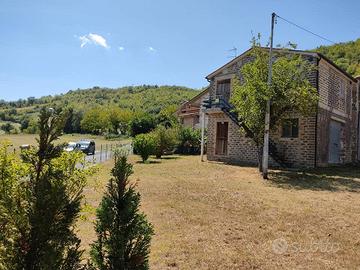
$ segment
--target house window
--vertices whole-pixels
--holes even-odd
[[[227,80],[222,80],[217,82],[216,95],[221,97],[225,99],[225,100],[229,100],[230,96],[230,90],[231,80],[229,79],[225,79]]]
[[[297,118],[293,119],[287,119],[283,121],[282,126],[282,137],[287,138],[297,138],[299,133],[299,119]]]
[[[228,122],[218,122],[217,124],[216,137],[216,141],[215,154],[220,155],[227,155],[228,141]]]

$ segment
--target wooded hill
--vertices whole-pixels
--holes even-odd
[[[327,57],[344,70],[350,74],[354,76],[360,75],[360,38],[355,41],[351,41],[337,44],[329,46],[320,46],[314,50],[321,53]]]
[[[73,108],[75,112],[79,112],[83,115],[88,110],[96,107],[105,110],[111,107],[115,107],[136,112],[142,112],[156,116],[161,110],[170,106],[174,107],[179,105],[185,101],[190,99],[198,93],[198,90],[188,88],[179,86],[169,86],[143,85],[141,86],[131,86],[113,89],[107,88],[94,87],[90,89],[83,89],[71,90],[64,94],[52,96],[46,96],[39,98],[30,97],[26,99],[20,99],[16,101],[7,102],[0,99],[0,123],[10,123],[19,128],[22,123],[26,129],[30,121],[34,122],[39,112],[42,107],[67,108]]]

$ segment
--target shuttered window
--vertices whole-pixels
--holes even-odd
[[[282,137],[289,138],[297,138],[299,134],[299,119],[297,118],[293,118],[295,119],[287,119],[283,120],[282,127]]]

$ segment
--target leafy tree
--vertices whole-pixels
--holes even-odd
[[[264,124],[266,103],[269,98],[272,102],[271,107],[271,128],[275,129],[278,124],[288,115],[289,111],[294,111],[306,116],[314,115],[318,99],[318,95],[316,90],[307,79],[307,75],[316,68],[308,61],[303,59],[301,55],[291,54],[285,49],[275,53],[273,65],[273,74],[271,87],[267,85],[268,75],[268,64],[269,58],[268,51],[260,47],[260,45],[254,41],[253,47],[251,53],[253,60],[242,67],[240,73],[240,77],[234,80],[231,101],[239,117],[249,130],[245,131],[254,139],[259,149],[262,147],[264,132]],[[263,151],[259,150],[260,155]]]
[[[131,110],[127,109],[122,109],[114,106],[109,108],[108,112],[108,116],[111,127],[112,132],[116,133],[120,132],[120,134],[126,134],[128,131],[129,124],[133,117],[133,113]]]
[[[133,137],[139,134],[151,132],[149,131],[153,130],[156,126],[156,125],[154,117],[149,114],[143,113],[145,114],[140,114],[134,117],[129,124],[130,133],[132,137]]]
[[[10,123],[6,123],[2,125],[1,124],[1,128],[0,126],[1,130],[2,130],[6,133],[11,133],[12,130],[14,130],[14,126]]]
[[[133,141],[134,153],[139,154],[144,162],[146,162],[151,154],[153,154],[155,150],[155,143],[153,135],[148,133],[149,134],[139,134],[135,137]]]
[[[7,183],[1,186],[2,190],[0,200],[0,224],[1,228],[0,241],[0,251],[10,255],[2,261],[5,269],[24,269],[28,270],[43,269],[79,269],[81,252],[79,248],[80,242],[74,232],[76,220],[79,214],[83,188],[85,184],[85,178],[88,171],[79,168],[82,158],[82,153],[64,153],[61,145],[55,147],[54,143],[63,130],[65,117],[57,112],[53,112],[43,109],[40,114],[39,123],[40,134],[38,140],[38,146],[22,153],[22,162],[4,155],[0,155],[0,165],[11,163],[6,174],[0,174],[0,181]],[[14,171],[19,171],[15,175]]]
[[[39,132],[39,129],[38,122],[35,118],[31,118],[28,123],[28,124],[27,128],[23,130],[23,132],[31,134],[35,134]]]
[[[81,121],[83,118],[83,112],[81,111],[77,111],[72,108],[69,108],[67,112],[67,117],[64,128],[64,133],[81,133]]]
[[[109,129],[110,125],[108,115],[106,111],[100,107],[95,107],[93,108],[88,110],[84,113],[84,117],[81,121],[81,128],[86,132],[94,133],[95,134],[99,134]]]
[[[139,212],[140,202],[140,195],[135,189],[135,184],[130,184],[128,178],[133,172],[133,166],[127,162],[127,156],[119,152],[115,156],[115,165],[112,171],[112,177],[109,182],[107,187],[107,191],[103,198],[97,211],[96,231],[97,235],[97,241],[92,245],[91,254],[91,258],[96,267],[102,270],[126,270],[130,269],[134,270],[138,270],[148,269],[148,256],[150,252],[150,243],[153,232],[153,227],[146,219],[145,215]]]
[[[176,148],[176,152],[180,154],[198,154],[200,153],[201,143],[201,131],[197,129],[196,129],[181,127],[178,132],[178,143]]]
[[[178,108],[178,105],[171,105],[165,108],[160,111],[157,117],[157,123],[166,127],[166,128],[178,126],[178,120],[176,115],[175,114]]]
[[[154,153],[156,156],[156,158],[161,158],[161,157],[165,152],[169,151],[173,151],[176,145],[177,141],[176,134],[174,129],[166,129],[164,126],[160,125],[151,133],[153,137],[155,146],[154,149]]]
[[[29,118],[25,117],[21,122],[20,130],[22,131],[26,130],[29,126],[29,122],[30,122]]]

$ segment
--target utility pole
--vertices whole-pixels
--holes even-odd
[[[264,134],[263,153],[262,167],[263,177],[264,179],[268,179],[268,174],[269,152],[269,143],[270,121],[270,113],[271,101],[272,100],[268,99],[266,105],[265,126]],[[272,61],[273,41],[274,27],[276,15],[275,13],[272,13],[271,22],[270,46],[269,53],[269,57],[268,78],[268,87],[271,87],[272,81]]]
[[[200,109],[201,119],[201,159],[202,163],[204,160],[203,155],[204,157],[204,138],[205,122],[205,109],[202,105]]]

